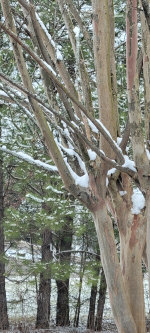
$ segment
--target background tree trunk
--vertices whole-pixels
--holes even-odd
[[[95,307],[96,303],[97,289],[97,285],[93,284],[92,283],[91,290],[90,300],[89,311],[87,324],[87,328],[90,329],[92,329],[93,331],[95,324]]]
[[[57,301],[56,318],[56,325],[59,326],[68,326],[70,325],[69,316],[69,279],[64,280],[66,281],[58,280],[56,281],[57,287]]]
[[[41,273],[40,276],[40,281],[38,294],[37,303],[37,311],[36,328],[49,328],[50,308],[50,304],[51,284],[51,276],[50,269],[45,270],[47,271]],[[50,249],[51,239],[51,231],[47,229],[43,232],[42,254],[42,262],[47,264],[50,263],[51,259],[51,253]]]
[[[95,322],[95,331],[101,331],[102,329],[102,324],[104,308],[105,303],[106,295],[107,286],[105,276],[103,269],[102,268],[100,282],[99,295],[97,307],[97,310]]]
[[[66,216],[66,222],[63,227],[63,228],[60,233],[59,243],[57,247],[60,253],[59,257],[60,261],[60,264],[65,265],[66,265],[66,269],[68,269],[68,278],[67,278],[63,280],[56,280],[57,288],[57,298],[56,319],[56,325],[59,326],[68,326],[70,325],[69,314],[69,276],[71,252],[70,252],[72,245],[72,225],[73,221],[72,217]],[[64,272],[64,275],[66,275],[66,272]]]
[[[95,272],[94,276],[95,278],[92,284],[91,289],[91,294],[90,299],[89,310],[87,324],[87,328],[90,329],[94,330],[95,326],[95,314],[96,300],[97,294],[98,284],[100,273],[100,267],[101,263],[100,260],[99,249],[97,250],[98,256],[96,256],[96,263]]]

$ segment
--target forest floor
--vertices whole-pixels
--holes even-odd
[[[87,329],[84,327],[80,328],[68,327],[51,327],[48,329],[36,329],[30,324],[20,323],[16,325],[13,324],[12,327],[10,324],[10,329],[8,330],[0,330],[0,332],[7,333],[50,333],[94,333],[95,331]],[[118,332],[116,326],[112,321],[109,320],[107,321],[108,320],[104,321],[102,327],[102,331],[98,332],[97,330],[97,333],[116,333]],[[149,332],[150,333],[150,320],[147,320],[147,333]]]
[[[0,329],[0,332],[11,333],[20,333],[18,332],[25,333],[93,333],[94,331],[87,329],[84,327],[80,328],[68,327],[51,327],[48,329],[35,329],[30,325],[22,323],[21,323],[17,325],[12,325],[9,330],[1,331]],[[114,323],[110,321],[107,321],[103,323],[103,331],[102,329],[101,333],[117,333],[117,331],[116,327]],[[96,332],[99,333],[101,332]]]

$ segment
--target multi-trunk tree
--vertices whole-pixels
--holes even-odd
[[[126,60],[128,103],[128,120],[123,134],[119,129],[115,53],[114,45],[115,37],[115,30],[113,6],[113,0],[93,0],[86,6],[84,1],[62,0],[56,0],[56,10],[62,23],[57,35],[52,38],[49,24],[40,18],[40,1],[38,2],[37,13],[33,1],[18,0],[12,2],[8,0],[1,0],[3,16],[0,26],[4,34],[9,35],[17,68],[11,78],[7,77],[1,70],[0,79],[11,88],[9,99],[17,90],[27,97],[26,106],[33,114],[41,132],[50,157],[55,164],[67,190],[91,211],[95,225],[112,309],[117,328],[120,333],[145,333],[145,322],[144,299],[141,264],[143,258],[150,271],[150,212],[150,182],[149,151],[150,129],[149,108],[150,102],[149,65],[150,29],[149,0],[128,0],[126,6]],[[141,73],[141,62],[143,67],[144,89],[144,116],[141,107],[139,77]],[[118,228],[120,240],[120,259],[117,252],[111,216],[115,222]],[[71,71],[69,53],[76,66]],[[30,62],[35,64],[35,73],[30,73]],[[138,44],[138,32],[142,37]],[[37,85],[36,76],[41,75]],[[1,147],[3,151],[7,152],[7,148]],[[2,96],[6,103],[8,98]],[[93,23],[89,24],[91,16]],[[125,149],[129,144],[131,149]]]

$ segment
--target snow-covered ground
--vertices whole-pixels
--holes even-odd
[[[23,276],[21,277],[12,271],[10,273],[8,278],[6,278],[6,289],[8,305],[8,313],[10,319],[21,320],[27,320],[31,318],[35,321],[36,311],[36,298],[35,277],[31,275],[26,277],[26,268]],[[18,249],[12,248],[7,250],[7,255],[11,261],[17,261],[19,260],[24,261],[25,259],[32,260],[32,256],[29,244],[22,241]],[[81,305],[80,324],[81,326],[86,324],[88,312],[90,293],[90,287],[85,278],[83,284],[81,298],[82,307]],[[70,319],[73,320],[75,312],[75,306],[78,294],[79,284],[79,279],[78,275],[72,274],[70,280]],[[55,322],[56,296],[57,298],[56,285],[55,280],[52,280],[51,307],[51,322]],[[145,302],[146,314],[149,315],[149,309],[148,284],[148,279],[146,274],[144,278]],[[109,300],[107,295],[104,313],[104,319],[112,319],[112,313],[110,307]],[[38,248],[36,248],[36,260],[40,260],[40,252]]]

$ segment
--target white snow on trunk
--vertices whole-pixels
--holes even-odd
[[[145,199],[141,191],[137,188],[135,189],[133,189],[132,200],[132,202],[133,206],[131,210],[132,214],[134,214],[138,215],[145,206]]]

